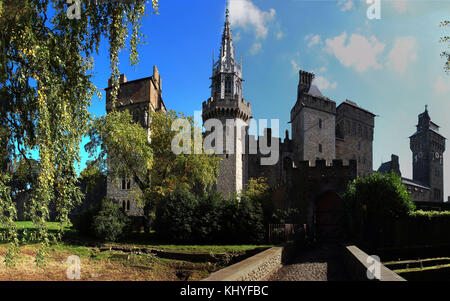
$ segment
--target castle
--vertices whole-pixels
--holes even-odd
[[[410,148],[412,152],[413,170],[413,175],[412,179],[402,177],[402,181],[407,188],[415,202],[444,202],[444,197],[443,193],[444,175],[443,154],[445,150],[445,138],[439,132],[439,126],[431,120],[426,105],[425,111],[418,116],[418,122],[415,133],[409,137],[410,141]],[[377,171],[384,173],[393,171],[401,177],[401,174],[398,156],[392,154],[391,161],[383,163]]]
[[[322,236],[336,234],[336,229],[330,228],[336,226],[342,208],[339,195],[344,191],[349,181],[373,173],[373,145],[375,121],[375,114],[359,106],[354,101],[346,100],[336,106],[336,102],[323,95],[313,82],[314,74],[300,69],[297,99],[290,112],[291,138],[287,130],[284,139],[273,137],[271,128],[264,129],[264,136],[257,137],[249,134],[249,127],[252,120],[251,104],[243,96],[242,62],[236,60],[228,8],[227,10],[218,61],[213,60],[210,97],[202,103],[202,117],[206,134],[219,125],[222,129],[223,140],[232,142],[211,146],[223,148],[217,153],[221,159],[216,188],[226,197],[240,192],[250,178],[265,177],[274,193],[274,200],[279,208],[301,208],[306,223],[312,227],[317,227]],[[420,116],[416,132],[410,137],[413,154],[413,180],[402,178],[415,201],[443,201],[443,153],[445,149],[445,138],[439,134],[437,125],[431,121],[427,109]],[[125,75],[121,75],[117,109],[122,110],[129,109],[135,120],[140,122],[148,131],[149,125],[148,113],[152,110],[166,110],[162,97],[161,78],[155,66],[152,77],[127,82]],[[142,209],[138,207],[133,190],[137,188],[132,179],[125,177],[118,179],[107,178],[107,197],[115,199],[128,215],[142,215]],[[263,145],[270,146],[278,155],[278,160],[273,164],[260,164],[270,154],[260,150]],[[398,157],[393,155],[393,160],[380,166],[379,172],[398,170]],[[110,84],[107,90],[107,112],[111,111]]]
[[[149,128],[150,124],[149,113],[152,111],[167,110],[162,97],[162,84],[158,69],[154,65],[153,70],[153,76],[131,81],[127,81],[126,76],[122,74],[119,79],[120,87],[115,106],[117,110],[128,110],[132,115],[134,121],[141,124],[147,131],[149,137],[150,135]],[[136,191],[138,188],[132,177],[125,175],[120,178],[111,178],[108,174],[107,179],[107,197],[116,201],[125,213],[132,216],[139,216],[143,215],[143,209],[138,204],[136,196]],[[111,80],[109,80],[106,90],[106,110],[108,114],[112,110],[111,97]]]
[[[221,156],[220,170],[218,178],[217,189],[225,195],[232,195],[240,192],[250,178],[265,177],[272,188],[277,189],[288,184],[286,168],[298,166],[301,161],[308,161],[325,160],[326,164],[331,165],[333,160],[342,159],[346,165],[352,160],[357,161],[356,168],[356,176],[364,176],[372,173],[374,114],[360,107],[354,102],[347,100],[336,107],[336,103],[323,95],[317,87],[313,84],[314,74],[300,70],[297,92],[297,100],[290,113],[291,117],[292,136],[290,140],[288,130],[284,140],[272,136],[272,132],[270,128],[264,131],[265,135],[257,138],[252,135],[248,135],[248,128],[251,117],[251,104],[243,98],[242,79],[242,64],[237,62],[234,49],[228,9],[227,8],[219,59],[213,63],[213,70],[211,80],[211,97],[203,103],[202,110],[203,123],[207,124],[210,119],[218,119],[222,122],[224,135],[231,135],[234,143],[231,149],[224,148]],[[256,145],[258,150],[263,141],[271,145],[279,145],[279,149],[275,150],[279,155],[279,159],[274,165],[263,165],[260,160],[268,154],[248,151],[252,145]],[[231,128],[226,124],[227,119],[232,124],[244,124],[242,128],[237,127]]]

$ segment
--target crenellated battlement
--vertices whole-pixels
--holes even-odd
[[[311,108],[322,111],[332,114],[336,115],[336,103],[328,98],[324,97],[315,96],[305,93],[304,92],[291,110],[291,120],[294,120],[294,117],[305,107]]]
[[[232,99],[224,98],[226,99],[215,99],[212,97],[202,103],[202,112],[203,120],[220,117],[227,117],[240,118],[247,122],[251,117],[251,104],[247,100],[243,99],[239,101]]]

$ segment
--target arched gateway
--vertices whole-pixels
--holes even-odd
[[[315,241],[337,241],[342,239],[342,225],[344,212],[343,209],[343,203],[341,198],[334,190],[329,190],[319,196],[314,203],[314,213],[313,217]]]

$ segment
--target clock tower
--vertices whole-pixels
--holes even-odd
[[[445,139],[439,132],[439,126],[431,121],[426,105],[425,111],[418,116],[417,130],[410,138],[410,147],[413,154],[413,181],[420,183],[430,188],[430,201],[441,202],[444,200],[443,191],[444,176],[443,169],[443,153],[445,150]]]

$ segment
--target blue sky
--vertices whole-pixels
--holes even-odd
[[[400,165],[403,176],[412,177],[412,156],[409,146],[409,136],[414,133],[418,115],[427,103],[432,120],[441,126],[440,131],[443,136],[450,138],[450,76],[443,71],[444,60],[439,55],[446,47],[438,40],[445,34],[449,35],[449,29],[440,28],[439,23],[450,16],[450,1],[394,0],[381,2],[381,19],[368,19],[366,12],[369,7],[365,0],[332,0],[326,1],[282,0],[230,0],[230,11],[236,55],[243,57],[244,98],[251,102],[253,118],[280,119],[280,134],[283,138],[285,129],[289,129],[290,110],[295,103],[298,80],[298,68],[316,73],[315,84],[320,88],[323,94],[339,104],[347,98],[377,115],[375,123],[373,169],[377,169],[383,161],[388,161],[392,153],[400,156]],[[152,66],[157,65],[162,78],[163,98],[168,108],[192,115],[210,95],[209,85],[212,66],[212,52],[218,53],[224,20],[225,0],[160,0],[160,15],[151,15],[145,19],[142,29],[148,44],[140,47],[140,64],[136,67],[129,66],[127,51],[122,52],[120,70],[131,80],[152,75]],[[95,57],[94,82],[99,88],[105,88],[110,72],[106,40],[102,45],[100,55]],[[444,153],[445,171],[445,200],[450,192],[450,150]],[[94,98],[90,111],[97,116],[105,114],[105,96],[101,99]],[[82,169],[87,157],[83,154]]]

